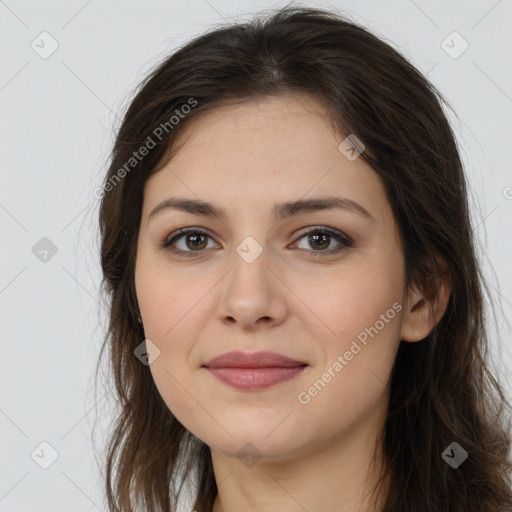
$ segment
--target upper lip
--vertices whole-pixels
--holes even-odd
[[[246,353],[238,351],[234,351],[220,355],[202,365],[211,368],[254,368],[277,367],[291,367],[306,366],[307,363],[295,360],[280,354],[272,352],[264,351],[252,353]]]

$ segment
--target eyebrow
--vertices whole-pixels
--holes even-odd
[[[360,215],[372,221],[376,221],[373,217],[362,205],[348,198],[332,197],[322,197],[320,198],[302,199],[295,201],[286,202],[274,205],[273,210],[274,219],[277,221],[297,215],[307,213],[326,210],[339,209]],[[176,197],[172,197],[157,205],[149,214],[148,221],[156,215],[168,209],[173,209],[200,216],[216,218],[224,222],[227,221],[227,211],[212,204],[201,200]]]

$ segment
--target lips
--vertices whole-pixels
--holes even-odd
[[[270,368],[281,367],[288,368],[308,365],[307,363],[291,359],[278,353],[268,352],[245,353],[241,352],[230,352],[221,355],[202,365],[211,368]]]
[[[209,372],[223,383],[236,388],[252,391],[264,389],[293,378],[303,371],[308,365],[302,361],[295,360],[277,353],[269,352],[246,353],[240,352],[230,352],[221,355],[209,361],[203,365]]]

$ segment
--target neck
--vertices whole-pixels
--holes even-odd
[[[320,445],[316,443],[314,449],[304,448],[301,454],[295,453],[293,458],[281,458],[277,460],[260,460],[248,468],[240,460],[212,450],[212,460],[218,492],[213,508],[213,512],[237,512],[241,510],[255,512],[288,512],[292,510],[305,510],[312,512],[381,512],[390,478],[386,478],[384,485],[374,493],[380,474],[384,467],[381,445],[378,441],[379,433],[374,423],[369,422],[364,425],[357,425],[350,433],[344,432],[342,438],[327,439]],[[383,425],[377,422],[382,429]]]

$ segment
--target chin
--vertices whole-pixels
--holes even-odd
[[[270,441],[263,432],[258,435],[250,432],[245,433],[239,432],[235,438],[213,439],[204,441],[212,449],[223,454],[228,457],[237,458],[243,463],[248,466],[260,460],[275,461],[287,460],[297,449],[296,444],[290,445],[286,444],[283,438]]]
[[[305,429],[294,429],[277,422],[266,422],[260,418],[260,424],[255,423],[251,418],[245,417],[227,424],[229,435],[222,427],[218,426],[214,429],[202,430],[190,425],[190,431],[214,450],[230,457],[242,458],[246,456],[257,458],[263,458],[277,460],[284,460],[299,449],[301,442],[299,433]]]

